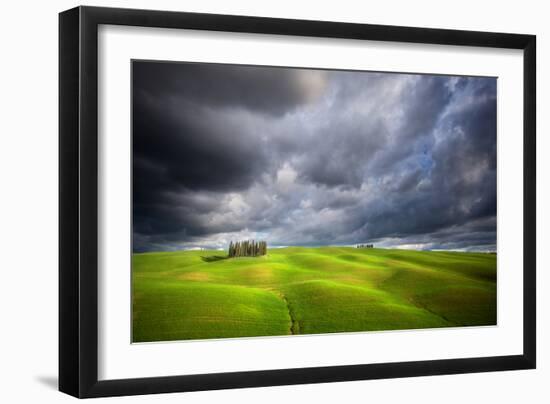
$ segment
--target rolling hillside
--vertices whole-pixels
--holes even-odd
[[[496,325],[496,255],[479,253],[431,252],[385,249],[360,249],[345,247],[329,247],[313,248],[294,247],[269,250],[267,256],[228,258],[223,251],[192,251],[133,254],[133,342],[323,333],[484,325]]]

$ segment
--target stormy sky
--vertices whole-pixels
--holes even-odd
[[[212,64],[133,61],[133,250],[137,252],[205,248],[226,248],[229,242],[251,238],[265,240],[270,247],[295,245],[310,246],[370,243],[383,247],[492,251],[496,249],[496,78],[400,74]]]

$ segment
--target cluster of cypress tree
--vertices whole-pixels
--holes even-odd
[[[374,248],[374,245],[372,244],[359,244],[355,247],[360,248]]]
[[[267,254],[267,243],[264,241],[245,240],[247,241],[235,242],[236,243],[230,242],[228,253],[229,258],[230,257],[255,256],[259,256]]]

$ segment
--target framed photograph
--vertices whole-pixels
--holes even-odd
[[[536,368],[535,150],[536,40],[534,35],[494,33],[159,11],[79,7],[59,14],[60,149],[59,390],[79,398],[524,369]]]

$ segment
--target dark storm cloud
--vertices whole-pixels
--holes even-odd
[[[404,160],[392,160],[391,181],[377,190],[384,196],[371,204],[359,207],[357,223],[363,224],[359,229],[364,238],[392,237],[399,238],[415,235],[431,233],[443,228],[465,224],[469,221],[496,215],[496,91],[494,80],[480,79],[460,79],[459,83],[466,82],[455,96],[454,103],[448,108],[442,108],[434,125],[434,144],[419,155],[415,155],[415,148],[419,140],[401,146],[410,157]],[[430,161],[424,166],[421,161]],[[493,245],[495,235],[493,227]]]
[[[267,239],[270,245],[299,245],[350,244],[374,241],[379,245],[399,245],[413,248],[494,250],[496,243],[496,79],[371,73],[217,65],[134,62],[133,122],[134,168],[134,251],[192,248],[222,248],[231,240],[252,237]]]
[[[338,110],[332,112],[330,121],[314,135],[310,142],[315,142],[315,148],[309,150],[300,169],[311,181],[329,186],[339,185],[360,187],[366,176],[379,176],[389,170],[407,156],[415,152],[422,139],[429,137],[431,132],[451,95],[446,85],[448,79],[439,76],[423,77],[420,85],[407,84],[395,79],[395,75],[377,74],[357,84],[355,72],[343,72],[335,74],[337,83],[349,83],[350,87],[346,86],[337,90]],[[409,102],[403,103],[394,111],[395,106],[381,98],[396,91]],[[369,107],[364,109],[356,105],[358,100]],[[355,109],[355,113],[351,117],[349,111]],[[372,99],[376,101],[375,105],[369,105]]]
[[[268,69],[255,66],[182,63],[155,63],[135,62],[133,66],[133,73],[134,89],[154,96],[177,98],[181,97],[194,100],[212,107],[240,107],[267,114],[280,115],[310,100],[319,91],[323,89],[322,72],[318,71],[311,73],[303,70],[289,69]]]

